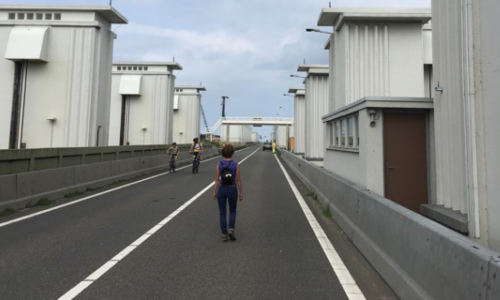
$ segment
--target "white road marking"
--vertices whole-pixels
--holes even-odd
[[[341,259],[318,222],[309,208],[307,204],[295,185],[281,163],[277,157],[276,158],[296,198],[304,212],[305,215],[331,265],[341,284],[347,296],[351,300],[367,300],[361,291],[345,265]]]
[[[154,226],[130,245],[128,246],[103,265],[93,273],[70,290],[65,294],[58,299],[60,300],[70,300],[76,297],[88,287],[118,263],[155,233],[202,195],[210,188],[214,185],[214,181],[190,199],[158,224]],[[239,162],[241,163],[257,152],[259,148]]]

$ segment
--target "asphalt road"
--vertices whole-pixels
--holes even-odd
[[[235,153],[234,159],[240,161],[244,190],[244,200],[238,203],[236,226],[237,241],[222,243],[219,226],[217,203],[211,198],[217,159],[203,161],[198,174],[193,175],[188,167],[171,174],[159,174],[136,183],[90,193],[43,210],[39,208],[28,210],[0,220],[0,299],[177,299],[348,299],[345,292],[274,155],[255,146]],[[353,246],[333,221],[323,216],[320,209],[313,200],[307,197],[308,191],[295,177],[291,177],[359,286],[366,299],[398,299]]]

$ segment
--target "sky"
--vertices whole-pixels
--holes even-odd
[[[432,0],[223,0],[112,0],[111,5],[128,20],[128,24],[114,24],[112,29],[117,35],[114,45],[113,61],[162,62],[178,62],[184,69],[175,71],[176,85],[203,86],[207,89],[202,92],[202,104],[209,128],[213,126],[222,115],[222,96],[226,96],[226,117],[293,117],[293,97],[286,96],[290,87],[303,87],[302,78],[290,78],[290,74],[305,75],[297,72],[298,64],[328,64],[328,52],[324,48],[328,35],[305,31],[305,28],[317,28],[317,21],[323,8],[377,7],[382,8],[407,7],[430,8]],[[110,5],[110,0],[0,0],[0,4],[93,5]],[[271,126],[254,128],[264,139],[270,139]],[[331,31],[332,27],[320,27],[325,31]],[[201,119],[201,133],[206,128]]]

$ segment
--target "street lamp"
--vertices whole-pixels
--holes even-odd
[[[301,76],[292,74],[292,75],[289,76],[292,77],[293,77],[305,79],[306,77]]]
[[[54,128],[54,124],[56,121],[57,120],[56,117],[50,117],[52,118],[48,118],[46,119],[50,122],[51,126],[50,144],[51,149],[53,146],[53,138]]]
[[[222,108],[222,118],[225,119],[225,105],[226,99],[230,98],[227,96],[222,96],[222,104],[221,102]]]
[[[288,94],[286,93],[284,94],[283,95],[283,96],[294,97],[296,97],[292,94]]]
[[[308,32],[314,32],[328,34],[330,35],[334,33],[331,32],[323,31],[316,28],[306,28],[305,30]]]

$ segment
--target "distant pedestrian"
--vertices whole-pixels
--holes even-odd
[[[235,151],[231,144],[225,144],[222,149],[221,152],[223,159],[217,163],[216,170],[216,174],[213,197],[218,203],[220,219],[220,226],[222,234],[222,241],[225,242],[229,239],[233,241],[236,240],[235,231],[235,225],[237,204],[237,200],[243,201],[242,181],[241,180],[239,163],[231,159]],[[229,225],[227,218],[227,207],[229,204]]]
[[[272,145],[272,152],[275,153],[276,148],[276,144],[275,140],[273,140]]]

